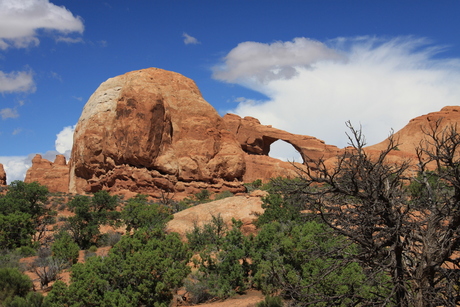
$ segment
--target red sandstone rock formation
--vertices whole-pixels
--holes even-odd
[[[400,151],[400,155],[406,153],[414,157],[416,153],[416,148],[420,146],[420,142],[426,138],[426,132],[430,131],[439,120],[441,130],[453,125],[460,123],[460,106],[446,106],[439,111],[420,116],[410,120],[408,124],[400,130],[394,134],[394,138],[398,144],[398,148],[399,150],[395,152],[396,155]],[[388,144],[388,138],[380,143],[367,147],[367,149],[378,150],[383,150]],[[456,128],[460,131],[460,127]]]
[[[327,159],[326,164],[333,168],[337,155],[344,151],[311,136],[297,135],[261,124],[257,119],[250,117],[242,118],[233,114],[228,114],[221,118],[213,107],[204,100],[194,82],[179,74],[158,69],[150,68],[125,74],[108,80],[101,85],[90,98],[85,107],[76,128],[70,166],[70,177],[64,177],[68,166],[61,162],[52,163],[37,157],[26,178],[29,182],[35,180],[47,185],[53,191],[67,191],[79,193],[104,189],[119,193],[142,193],[154,196],[164,191],[185,194],[195,193],[202,189],[217,191],[228,190],[234,193],[244,191],[243,182],[250,182],[258,179],[267,180],[274,177],[295,177],[301,164],[293,165],[268,156],[271,144],[280,139],[292,145],[301,155],[306,163],[312,165],[320,159]],[[400,144],[397,151],[392,152],[388,159],[394,162],[415,157],[415,149],[424,135],[423,131],[439,119],[444,118],[443,125],[455,123],[460,120],[460,107],[446,107],[439,111],[415,118],[404,128],[394,135]],[[387,145],[386,141],[366,148],[369,153],[377,155]],[[60,175],[51,175],[57,164],[63,166]],[[68,180],[68,190],[62,186]]]
[[[7,185],[7,181],[6,172],[4,170],[3,164],[0,164],[0,186],[3,186]]]
[[[302,164],[296,163],[296,166],[289,162],[285,162],[268,156],[270,149],[270,145],[276,141],[281,140],[291,144],[301,155],[305,163],[313,163],[321,159],[327,159],[336,155],[341,150],[335,146],[325,144],[323,141],[311,136],[293,134],[285,131],[261,124],[256,118],[250,117],[246,117],[242,118],[234,114],[226,114],[223,118],[231,132],[235,134],[243,150],[247,153],[245,157],[246,165],[246,171],[243,178],[245,182],[251,182],[257,179],[261,179],[266,181],[271,178],[280,177],[295,178],[298,174],[298,168],[302,168]]]
[[[397,145],[397,149],[390,152],[387,157],[387,161],[391,163],[400,163],[404,161],[409,161],[412,165],[408,170],[408,175],[414,175],[418,171],[417,164],[417,158],[416,149],[422,146],[427,146],[430,139],[426,133],[430,133],[437,123],[439,123],[439,132],[445,129],[457,125],[460,121],[460,106],[446,106],[439,111],[420,116],[410,120],[408,124],[400,130],[395,133],[393,137]],[[364,148],[369,155],[377,157],[381,151],[386,149],[390,141],[387,139],[377,144]],[[328,167],[334,167],[336,160],[335,158],[331,158],[325,162]],[[430,163],[428,167],[435,167],[435,163]],[[429,145],[427,149],[432,149]]]
[[[32,167],[28,169],[24,182],[30,183],[35,181],[43,185],[47,186],[50,192],[68,192],[69,178],[69,166],[66,162],[65,156],[61,155],[57,155],[55,159],[54,163],[42,158],[41,154],[36,154],[32,161]]]
[[[188,191],[206,184],[232,188],[236,190],[244,190],[241,181],[245,171],[244,153],[236,140],[214,108],[203,99],[199,90],[193,81],[179,74],[154,68],[130,72],[108,80],[99,87],[86,104],[75,131],[71,162],[70,191],[80,193],[87,191],[96,191],[103,188],[111,190],[124,189],[152,194],[159,190],[176,191]]]
[[[305,162],[317,161],[321,158],[326,159],[336,155],[339,150],[337,146],[328,145],[323,141],[311,136],[293,134],[270,126],[260,124],[258,119],[251,117],[246,117],[242,118],[234,114],[226,114],[223,118],[231,132],[235,134],[244,151],[250,154],[259,155],[264,155],[268,156],[271,144],[278,140],[284,141],[292,145],[300,154]]]

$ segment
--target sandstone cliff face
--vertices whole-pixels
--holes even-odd
[[[0,164],[0,186],[8,185],[7,184],[7,180],[6,173],[4,169],[3,164]]]
[[[214,108],[203,99],[199,90],[193,81],[179,74],[154,68],[131,72],[108,80],[100,86],[87,102],[75,130],[71,161],[70,182],[69,188],[71,192],[78,193],[103,189],[125,189],[152,193],[156,190],[185,191],[190,188],[199,188],[202,182],[224,186],[242,179],[245,171],[244,153],[232,133],[227,130],[225,124]]]
[[[394,134],[394,138],[398,144],[398,151],[395,151],[395,154],[404,155],[404,153],[413,157],[416,157],[416,148],[420,146],[420,142],[427,139],[426,133],[431,131],[431,130],[439,120],[440,126],[440,131],[448,127],[457,125],[460,121],[460,106],[446,106],[439,111],[420,116],[413,119],[404,127]],[[366,148],[376,150],[383,150],[388,144],[388,138],[380,143]]]
[[[69,178],[69,166],[66,161],[66,158],[62,155],[57,155],[55,159],[54,163],[42,158],[41,154],[37,154],[32,160],[32,166],[28,170],[24,182],[30,183],[35,181],[43,185],[47,186],[50,192],[68,192]]]

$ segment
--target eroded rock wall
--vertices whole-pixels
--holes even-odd
[[[32,166],[28,170],[24,182],[30,183],[35,181],[43,185],[47,186],[50,192],[62,192],[67,193],[69,184],[69,166],[66,161],[66,158],[62,155],[57,155],[54,162],[50,162],[49,160],[45,159],[38,153],[32,160]]]
[[[69,188],[71,192],[78,193],[108,189],[149,190],[150,194],[160,190],[174,191],[179,190],[185,191],[190,187],[199,186],[203,183],[225,185],[226,182],[241,181],[245,171],[244,153],[232,133],[228,131],[225,124],[214,108],[202,98],[201,94],[193,81],[179,74],[154,68],[130,72],[108,80],[99,87],[87,102],[75,130],[71,161],[70,183]]]

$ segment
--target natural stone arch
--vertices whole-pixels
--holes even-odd
[[[300,151],[292,144],[281,139],[278,139],[271,143],[269,149],[268,156],[286,161],[303,163],[304,161]]]
[[[262,125],[256,118],[250,117],[246,117],[242,118],[234,114],[226,114],[223,118],[229,130],[235,134],[243,149],[246,153],[254,155],[268,155],[271,144],[276,141],[281,140],[292,145],[300,154],[304,164],[317,162],[320,159],[326,159],[336,155],[339,150],[338,146],[328,145],[323,141],[311,136],[293,134],[273,127],[268,125]]]

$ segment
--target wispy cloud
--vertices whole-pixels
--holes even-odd
[[[57,42],[74,43],[82,43],[84,42],[82,38],[80,37],[75,38],[63,36],[58,36],[60,37],[56,37],[55,40]]]
[[[39,42],[37,31],[39,29],[53,30],[63,34],[67,34],[72,32],[83,33],[84,29],[83,22],[79,16],[75,16],[68,10],[64,7],[55,5],[46,0],[29,0],[25,1],[9,0],[2,0],[0,3],[0,49],[6,49],[11,47],[20,48],[24,48],[32,46],[37,46]]]
[[[35,84],[33,80],[33,73],[30,71],[16,71],[8,73],[3,73],[5,72],[0,71],[0,93],[23,92],[31,92],[35,91]]]
[[[16,128],[12,133],[12,135],[16,135],[22,132],[22,128]]]
[[[0,116],[2,119],[3,120],[10,118],[15,118],[19,117],[19,115],[16,109],[8,108],[3,108],[5,109],[0,109]]]
[[[260,119],[262,123],[271,125],[295,133],[315,136],[331,144],[346,147],[345,121],[350,120],[357,125],[361,124],[369,144],[377,143],[387,137],[391,128],[398,130],[414,117],[438,110],[447,105],[460,105],[460,59],[452,59],[442,58],[443,47],[432,45],[427,39],[410,37],[399,37],[391,39],[383,39],[372,37],[359,37],[357,38],[340,38],[323,42],[315,41],[305,38],[297,38],[289,42],[277,42],[270,44],[247,42],[241,43],[228,53],[221,63],[214,68],[214,78],[227,82],[239,84],[260,92],[269,98],[265,101],[256,101],[249,99],[239,102],[236,108],[229,110],[242,116],[253,116]]]
[[[200,43],[196,38],[191,36],[184,32],[182,36],[184,37],[184,44],[188,45],[189,44],[200,44]]]

